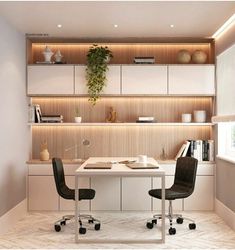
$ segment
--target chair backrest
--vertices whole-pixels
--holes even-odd
[[[174,183],[173,185],[180,186],[185,189],[191,194],[194,190],[196,178],[197,169],[198,161],[197,159],[190,157],[181,157],[177,159],[175,176]]]
[[[53,158],[52,161],[54,177],[55,182],[57,191],[59,195],[63,197],[64,195],[63,190],[67,187],[65,181],[64,170],[62,160],[59,158]]]

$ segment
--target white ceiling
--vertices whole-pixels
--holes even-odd
[[[211,37],[214,32],[235,12],[235,1],[194,1],[175,1],[171,2],[167,1],[128,1],[99,1],[93,2],[89,1],[65,2],[20,2],[0,2],[0,15],[4,17],[18,29],[24,33],[47,33],[53,37],[99,38],[132,37]],[[57,28],[57,24],[64,25],[61,29]],[[118,24],[118,28],[114,28],[113,24]],[[170,24],[174,24],[174,28],[170,28]]]

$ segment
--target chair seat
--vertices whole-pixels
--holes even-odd
[[[189,192],[188,188],[180,186],[173,186],[170,188],[165,190],[165,199],[168,200],[172,200],[186,198],[192,193],[190,192]],[[153,189],[149,191],[149,195],[158,199],[161,199],[162,196],[161,193],[162,190],[160,189]]]
[[[92,200],[95,196],[95,190],[91,189],[79,189],[79,200]],[[61,196],[66,199],[70,199],[75,200],[75,191],[74,189],[70,189],[67,187],[63,187],[61,191],[62,191],[63,195]]]

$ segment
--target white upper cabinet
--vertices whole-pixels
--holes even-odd
[[[125,65],[123,66],[122,67],[122,94],[140,94],[138,95],[145,94],[153,95],[156,94],[167,94],[167,66],[155,65]]]
[[[74,66],[68,65],[32,65],[28,67],[28,95],[46,95],[48,94],[53,95],[67,95],[74,94]]]
[[[173,65],[169,67],[169,94],[175,94],[206,95],[215,95],[215,69],[214,65]]]
[[[121,66],[117,65],[118,66],[113,65],[109,65],[108,67],[109,69],[106,74],[107,80],[106,85],[103,92],[100,94],[109,95],[117,95],[121,94]],[[87,84],[85,72],[86,68],[86,66],[75,66],[75,94],[84,94],[82,95],[88,94],[88,92],[86,84]]]

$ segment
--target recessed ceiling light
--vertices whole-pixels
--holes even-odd
[[[57,27],[60,28],[63,26],[60,24],[58,24]]]
[[[116,24],[114,24],[114,28],[117,28],[119,26]]]
[[[171,24],[170,27],[173,28],[174,28],[174,24]]]

